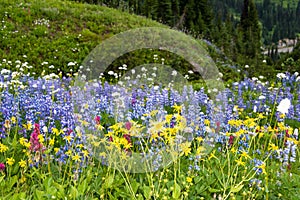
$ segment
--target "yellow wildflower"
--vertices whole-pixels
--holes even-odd
[[[212,160],[210,159],[215,158],[217,159],[217,157],[215,155],[215,149],[211,154],[210,152],[210,157],[209,155],[208,160]]]
[[[197,137],[196,139],[199,143],[203,142],[204,139],[201,137]]]
[[[251,158],[246,151],[242,151],[241,156],[242,157],[247,158],[245,159],[250,159]]]
[[[191,143],[190,142],[186,142],[184,143],[183,143],[179,145],[182,151],[181,157],[183,154],[186,156],[191,153]]]
[[[72,152],[71,150],[68,150],[65,154],[69,156],[73,153]]]
[[[60,149],[58,148],[54,148],[55,155]]]
[[[83,155],[86,157],[88,157],[89,153],[87,150],[82,150]]]
[[[279,147],[272,143],[270,143],[269,146],[268,150],[270,150],[275,151],[279,149]]]
[[[236,164],[239,166],[242,165],[240,166],[245,166],[245,162],[242,161],[242,157],[239,159],[234,161],[238,163]]]
[[[258,167],[258,168],[262,169],[262,173],[266,174],[266,168],[265,170],[266,166],[267,165],[263,164]]]
[[[23,137],[19,139],[20,144],[23,146],[25,146],[25,145],[28,140],[25,138]]]
[[[72,137],[69,135],[67,135],[63,138],[66,139],[70,144]]]
[[[204,123],[206,126],[210,126],[210,120],[206,119],[205,118]]]
[[[191,177],[187,177],[186,180],[188,183],[192,183],[193,179]]]
[[[32,129],[32,125],[31,121],[28,121],[27,124],[23,124],[23,127],[28,130],[31,130]]]
[[[205,147],[201,146],[197,148],[196,153],[197,156],[200,156],[204,154],[203,152],[206,150]]]
[[[7,158],[7,159],[6,163],[10,166],[14,164],[15,162],[14,158]]]
[[[175,105],[173,107],[174,111],[178,113],[180,113],[182,109],[182,106],[178,106],[175,102]]]
[[[72,160],[76,162],[80,161],[80,160],[82,156],[78,155],[80,154],[75,154],[72,158]]]
[[[55,138],[53,136],[53,138],[49,140],[49,145],[52,146],[53,146],[55,142]]]
[[[39,134],[38,137],[40,143],[43,144],[44,140],[44,138],[42,134]]]
[[[26,161],[25,161],[21,159],[21,161],[19,161],[19,166],[22,168],[26,167]]]
[[[58,129],[53,127],[52,130],[52,131],[57,137],[59,134],[59,130]]]
[[[8,149],[9,148],[5,145],[1,143],[0,144],[0,153],[3,153],[7,151]]]
[[[231,152],[234,154],[238,151],[233,147],[230,149],[230,153]]]
[[[168,124],[170,124],[171,120],[173,117],[174,116],[169,114],[165,116],[165,119]]]
[[[11,117],[11,121],[14,125],[16,122],[16,117],[12,116],[14,117]]]

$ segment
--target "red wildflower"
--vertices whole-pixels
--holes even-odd
[[[99,116],[97,116],[93,119],[95,119],[97,125],[101,124],[100,123],[101,117]]]
[[[0,172],[4,171],[5,169],[5,164],[4,163],[0,163]]]

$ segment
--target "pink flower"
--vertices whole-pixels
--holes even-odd
[[[43,145],[39,142],[39,138],[38,137],[40,133],[40,128],[39,124],[35,124],[34,126],[35,126],[34,130],[31,135],[30,138],[30,150],[36,152],[42,149]]]
[[[126,122],[125,124],[125,128],[128,130],[132,129],[131,128],[131,123],[130,122]]]
[[[0,172],[4,171],[5,169],[5,164],[4,163],[0,163]]]
[[[101,124],[100,123],[101,117],[99,116],[97,116],[93,119],[95,119],[97,125]]]

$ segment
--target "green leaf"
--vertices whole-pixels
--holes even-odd
[[[78,190],[79,194],[83,195],[87,189],[88,188],[87,179],[86,179],[80,183],[78,187]]]
[[[78,197],[79,195],[78,190],[73,186],[71,186],[70,193],[70,197],[73,199]]]
[[[181,192],[181,188],[179,184],[175,183],[174,188],[174,190],[172,196],[174,199],[178,199],[180,196]]]
[[[148,186],[144,186],[143,189],[143,191],[145,199],[150,199],[151,197],[151,188]]]
[[[42,197],[44,196],[44,192],[37,189],[36,188],[35,193],[36,199],[44,199]]]
[[[236,193],[240,191],[243,187],[245,185],[241,184],[243,185],[238,185],[232,188],[231,191],[232,193]]]
[[[112,185],[114,181],[114,176],[110,175],[105,181],[103,187],[106,189],[111,188]]]
[[[215,189],[210,187],[209,190],[210,193],[217,193],[223,191],[220,189]]]
[[[10,179],[9,177],[8,184],[6,186],[8,187],[4,188],[7,190],[5,191],[11,191],[12,187],[16,184],[18,180],[18,176],[16,174],[14,177],[13,175]]]
[[[140,184],[136,181],[134,179],[131,184],[132,188],[134,193],[136,193],[138,189]]]

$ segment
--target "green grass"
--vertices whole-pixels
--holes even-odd
[[[15,1],[0,0],[0,60],[6,59],[15,62],[16,60],[25,61],[32,65],[36,74],[40,74],[43,70],[42,62],[47,62],[51,65],[55,65],[55,69],[49,69],[44,66],[46,73],[56,72],[57,68],[66,73],[71,72],[67,65],[70,62],[76,62],[80,64],[90,51],[102,41],[120,32],[134,28],[143,27],[162,27],[163,25],[151,20],[105,7],[94,5],[83,4],[66,1],[56,0],[30,1],[13,0]],[[7,68],[14,68],[15,64],[3,66]],[[38,21],[42,22],[41,26],[34,23]]]

